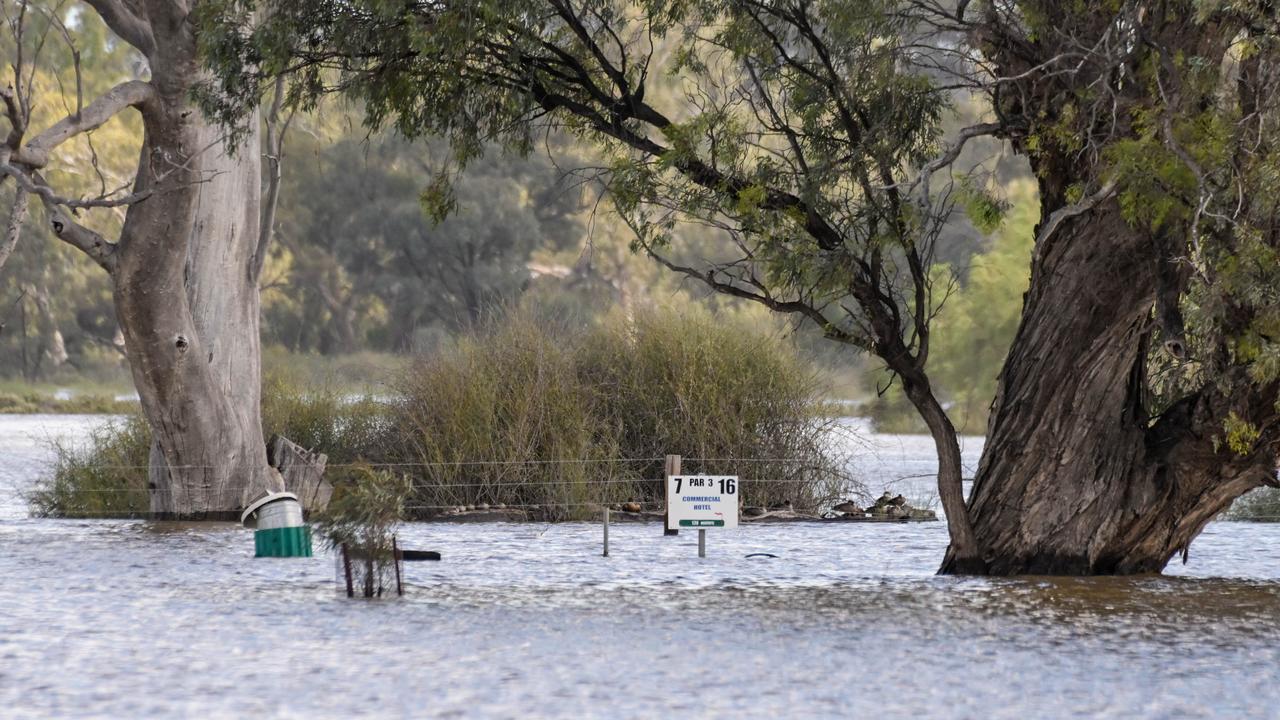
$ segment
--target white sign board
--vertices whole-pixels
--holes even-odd
[[[668,529],[736,528],[738,524],[738,476],[674,475],[667,478]]]

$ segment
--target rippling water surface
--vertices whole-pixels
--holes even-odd
[[[332,559],[254,560],[251,533],[231,525],[28,519],[21,493],[48,463],[45,439],[82,435],[90,418],[0,416],[0,717],[169,717],[184,716],[695,717],[1275,717],[1280,711],[1280,526],[1214,522],[1192,548],[1190,562],[1161,577],[1117,579],[955,579],[932,575],[947,540],[943,524],[759,525],[709,537],[707,560],[696,558],[696,537],[663,538],[657,525],[614,525],[610,558],[601,557],[598,524],[408,525],[401,534],[405,546],[442,550],[444,562],[407,564],[408,595],[402,600],[370,602],[337,597]],[[873,487],[929,467],[927,440],[876,435],[860,463]],[[771,552],[777,559],[747,559],[751,552]]]

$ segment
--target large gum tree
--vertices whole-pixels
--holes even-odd
[[[27,213],[28,197],[40,202],[56,237],[87,255],[110,277],[116,311],[137,391],[154,439],[148,473],[152,512],[158,517],[229,517],[267,488],[281,489],[268,466],[260,419],[258,260],[264,236],[259,232],[260,184],[256,109],[251,109],[246,151],[231,155],[220,128],[207,122],[190,100],[201,75],[192,3],[175,0],[87,0],[88,8],[4,0],[5,16],[13,37],[12,80],[0,94],[9,131],[0,150],[0,171],[20,188],[13,216]],[[66,44],[79,62],[75,41],[78,14],[95,12],[117,37],[137,52],[139,72],[94,98],[77,98],[65,117],[38,128],[30,125],[40,102],[63,107],[50,96],[41,97],[34,68],[55,44]],[[138,113],[144,133],[133,186],[91,198],[65,196],[50,179],[58,165],[69,161],[62,146],[127,111]],[[123,225],[114,240],[90,226],[86,211],[107,206],[124,212]]]
[[[304,99],[342,90],[366,103],[371,124],[390,122],[407,135],[445,134],[463,164],[490,138],[527,151],[540,129],[564,129],[595,145],[604,159],[597,171],[645,251],[667,266],[725,292],[809,319],[830,338],[876,354],[896,376],[938,442],[940,493],[952,536],[943,572],[1084,574],[1158,571],[1234,498],[1261,484],[1275,484],[1280,339],[1280,225],[1275,197],[1276,26],[1270,4],[1198,2],[935,2],[931,0],[635,0],[466,0],[448,3],[271,2],[260,26],[245,22],[253,2],[222,0],[208,19],[227,121],[257,100],[257,89],[274,73],[297,72]],[[967,141],[996,137],[1027,158],[1039,184],[1041,213],[1021,323],[998,383],[984,455],[970,499],[964,499],[954,432],[928,381],[929,321],[945,296],[930,268],[935,241],[958,193],[971,208],[994,210],[951,168]],[[937,121],[952,91],[987,97],[991,117],[939,143]],[[723,242],[711,253],[691,254],[675,230],[689,223],[711,228]]]
[[[1157,572],[1176,554],[1185,554],[1206,523],[1245,491],[1275,483],[1280,430],[1280,211],[1275,192],[1280,164],[1276,151],[1280,65],[1275,7],[1269,2],[1159,2],[1035,2],[960,4],[958,9],[933,8],[937,26],[965,37],[974,81],[990,100],[996,119],[993,130],[1029,160],[1039,185],[1041,214],[1021,322],[1001,375],[969,510],[988,573],[1038,573],[1073,574]],[[946,569],[956,569],[965,559],[949,552]]]

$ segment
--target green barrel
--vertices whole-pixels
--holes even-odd
[[[255,557],[312,557],[311,530],[309,526],[304,526],[261,529],[255,531]]]

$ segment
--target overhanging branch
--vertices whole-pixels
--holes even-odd
[[[141,107],[154,97],[155,91],[150,83],[134,80],[119,84],[96,99],[76,114],[68,115],[36,136],[16,152],[12,160],[35,169],[48,166],[50,152],[60,144],[77,135],[97,129],[128,107]]]

